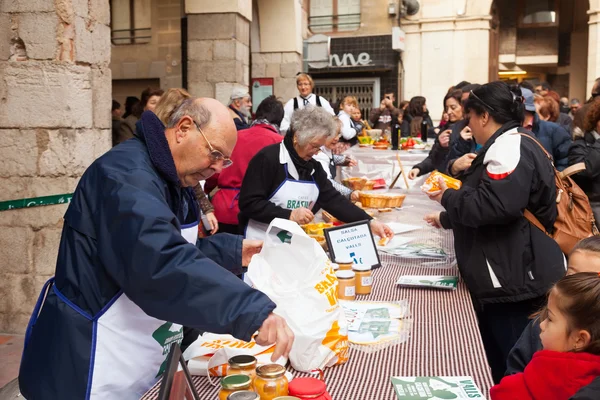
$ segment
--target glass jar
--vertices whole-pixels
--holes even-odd
[[[221,383],[221,389],[219,393],[219,400],[227,400],[229,395],[236,392],[243,391],[251,391],[251,385],[252,381],[250,377],[246,375],[238,374],[240,375],[230,375],[222,378]]]
[[[371,267],[367,265],[354,265],[353,270],[355,273],[356,278],[356,282],[355,293],[358,295],[367,295],[371,293],[372,283],[372,276]]]
[[[353,301],[356,297],[355,289],[356,283],[355,273],[351,270],[340,270],[335,273],[338,280],[338,299],[343,300],[349,300]]]
[[[260,396],[260,400],[272,400],[279,397],[288,395],[288,381],[285,375],[285,369],[283,366],[276,364],[266,364],[258,367],[256,371],[257,375],[254,381],[254,386],[255,390]]]
[[[244,390],[245,391],[241,391],[235,392],[231,394],[227,397],[227,400],[260,400],[260,396],[256,393],[252,391],[248,391]]]
[[[339,270],[339,265],[336,263],[331,263],[331,268],[333,269],[334,273]]]
[[[322,380],[311,377],[307,377],[303,378],[296,378],[291,381],[289,385],[289,393],[301,400],[331,400],[331,396],[327,392],[326,384]]]
[[[236,355],[238,356],[231,357],[228,361],[229,366],[227,371],[227,375],[236,375],[240,374],[250,376],[252,380],[256,377],[256,370],[257,360],[254,356],[248,355]]]
[[[339,270],[352,270],[353,260],[349,258],[337,258],[336,261],[339,267]]]

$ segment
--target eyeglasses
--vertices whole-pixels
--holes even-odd
[[[229,157],[225,157],[222,152],[213,148],[211,144],[196,121],[193,120],[194,124],[208,145],[210,152],[209,157],[213,163],[223,162],[223,168],[229,167],[234,163]]]
[[[470,93],[471,95],[492,111],[497,111],[492,107],[490,106],[486,103],[473,92],[473,90],[471,90]]]

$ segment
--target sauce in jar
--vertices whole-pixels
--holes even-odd
[[[236,375],[240,374],[250,376],[252,380],[256,377],[256,369],[257,361],[255,357],[250,355],[236,355],[238,356],[231,357],[228,361],[229,367],[226,375]]]
[[[351,270],[340,270],[336,272],[336,276],[338,279],[338,298],[342,300],[355,300],[356,296],[355,290],[356,282],[355,273]]]
[[[221,381],[221,389],[219,393],[219,400],[227,400],[229,395],[236,392],[243,391],[247,391],[251,390],[251,386],[252,380],[248,375],[231,375],[224,377]]]
[[[335,272],[339,270],[339,265],[336,263],[331,263],[331,267],[333,270]]]
[[[372,278],[371,267],[366,265],[354,265],[353,270],[356,276],[356,286],[355,291],[357,295],[367,295],[371,293],[372,283]]]
[[[255,390],[260,396],[260,400],[272,400],[279,397],[288,395],[288,381],[285,375],[285,369],[283,366],[276,364],[266,364],[258,367],[256,371],[257,375],[254,381],[254,386]]]
[[[260,400],[260,398],[258,394],[252,391],[240,391],[230,394],[227,398],[227,400]]]
[[[338,265],[339,267],[339,270],[352,270],[353,260],[351,259],[339,258],[335,260]]]

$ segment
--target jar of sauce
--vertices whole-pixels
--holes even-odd
[[[349,258],[339,258],[335,260],[338,265],[339,267],[339,270],[352,270],[353,260]]]
[[[251,391],[251,385],[252,381],[250,377],[246,375],[238,374],[240,375],[230,375],[222,378],[221,383],[221,389],[219,393],[219,400],[227,400],[229,395],[236,392],[243,391]]]
[[[341,300],[355,300],[356,296],[355,290],[356,282],[355,273],[351,270],[341,270],[341,269],[335,273],[338,280],[338,298]]]
[[[372,276],[371,267],[367,265],[356,265],[356,263],[353,267],[353,271],[355,272],[356,280],[356,286],[355,291],[357,295],[367,295],[371,293],[372,283]]]
[[[339,265],[336,263],[331,263],[331,268],[333,269],[334,273],[339,270]]]
[[[236,355],[238,356],[231,357],[228,361],[229,367],[227,371],[227,375],[236,375],[241,374],[245,375],[250,376],[252,380],[256,377],[256,370],[257,360],[254,356],[248,355]]]
[[[256,371],[257,375],[254,381],[254,387],[257,394],[259,394],[261,400],[272,400],[279,397],[288,395],[288,381],[285,375],[285,369],[283,366],[276,364],[268,364],[257,367]]]
[[[260,398],[258,394],[252,391],[247,391],[243,390],[245,391],[241,391],[230,394],[227,398],[227,400],[260,400]]]
[[[332,400],[331,396],[327,392],[326,384],[321,380],[311,377],[306,377],[302,378],[296,378],[291,381],[289,385],[289,393],[301,400]]]

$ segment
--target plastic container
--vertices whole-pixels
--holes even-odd
[[[292,380],[289,385],[289,389],[290,395],[296,396],[299,400],[332,400],[331,396],[327,392],[326,383],[320,380],[312,377],[306,377],[302,378],[297,378]]]
[[[371,267],[367,265],[354,265],[353,270],[355,273],[356,282],[355,289],[355,293],[358,295],[367,295],[371,293],[372,285],[372,274]]]
[[[339,268],[339,270],[352,270],[353,260],[349,258],[339,258],[334,261],[338,264]]]
[[[274,400],[275,398],[288,395],[288,381],[285,375],[285,369],[283,366],[276,364],[268,364],[257,367],[256,371],[257,375],[254,381],[254,387],[257,394],[259,394],[261,400]]]
[[[231,357],[228,361],[229,367],[227,371],[227,375],[236,375],[240,374],[250,376],[252,380],[256,377],[256,372],[257,360],[254,356],[248,355],[236,355],[238,356]]]
[[[227,400],[229,396],[233,393],[241,391],[251,391],[252,380],[249,376],[240,374],[241,375],[231,375],[224,377],[221,381],[221,389],[219,393],[219,400]]]
[[[356,284],[356,280],[355,273],[351,270],[340,270],[335,273],[338,280],[338,298],[341,300],[355,300],[356,296],[355,288]]]

